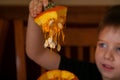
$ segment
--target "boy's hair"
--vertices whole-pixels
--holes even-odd
[[[104,28],[109,26],[115,29],[116,29],[120,28],[120,5],[115,5],[117,6],[114,6],[109,9],[108,10],[106,14],[103,19],[99,25],[99,32],[104,29]]]

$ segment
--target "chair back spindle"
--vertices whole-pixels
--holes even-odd
[[[25,31],[24,27],[24,23],[23,20],[14,20],[14,27],[15,39],[15,43],[16,57],[16,67],[17,71],[16,69],[17,73],[17,80],[27,80],[26,68],[26,64],[25,51],[25,34],[24,29]]]

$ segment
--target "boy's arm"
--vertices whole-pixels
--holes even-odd
[[[28,20],[27,34],[26,37],[26,50],[28,57],[34,61],[41,66],[47,69],[57,69],[59,65],[60,61],[60,55],[54,52],[49,50],[50,49],[44,48],[44,39],[42,31],[40,27],[34,22],[34,17],[36,16],[30,15],[34,12],[32,12],[32,8],[30,8],[30,12]],[[45,4],[44,0],[43,1],[42,5],[43,3],[43,5]],[[34,2],[39,0],[32,0]],[[38,5],[32,5],[33,7]],[[38,13],[34,14],[35,15]],[[41,8],[40,6],[39,8]]]

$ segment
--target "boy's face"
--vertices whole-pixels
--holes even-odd
[[[97,45],[95,56],[96,63],[98,67],[98,68],[100,71],[104,80],[106,79],[109,80],[120,80],[120,29],[115,30],[115,29],[108,27],[110,28],[105,28],[99,35]]]

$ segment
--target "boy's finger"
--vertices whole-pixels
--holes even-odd
[[[39,0],[35,0],[33,1],[35,6],[36,5],[39,3]]]
[[[43,1],[43,5],[44,7],[48,5],[49,0],[41,0]]]
[[[38,14],[42,11],[43,7],[42,9],[42,3],[39,3],[37,7],[37,14]]]

